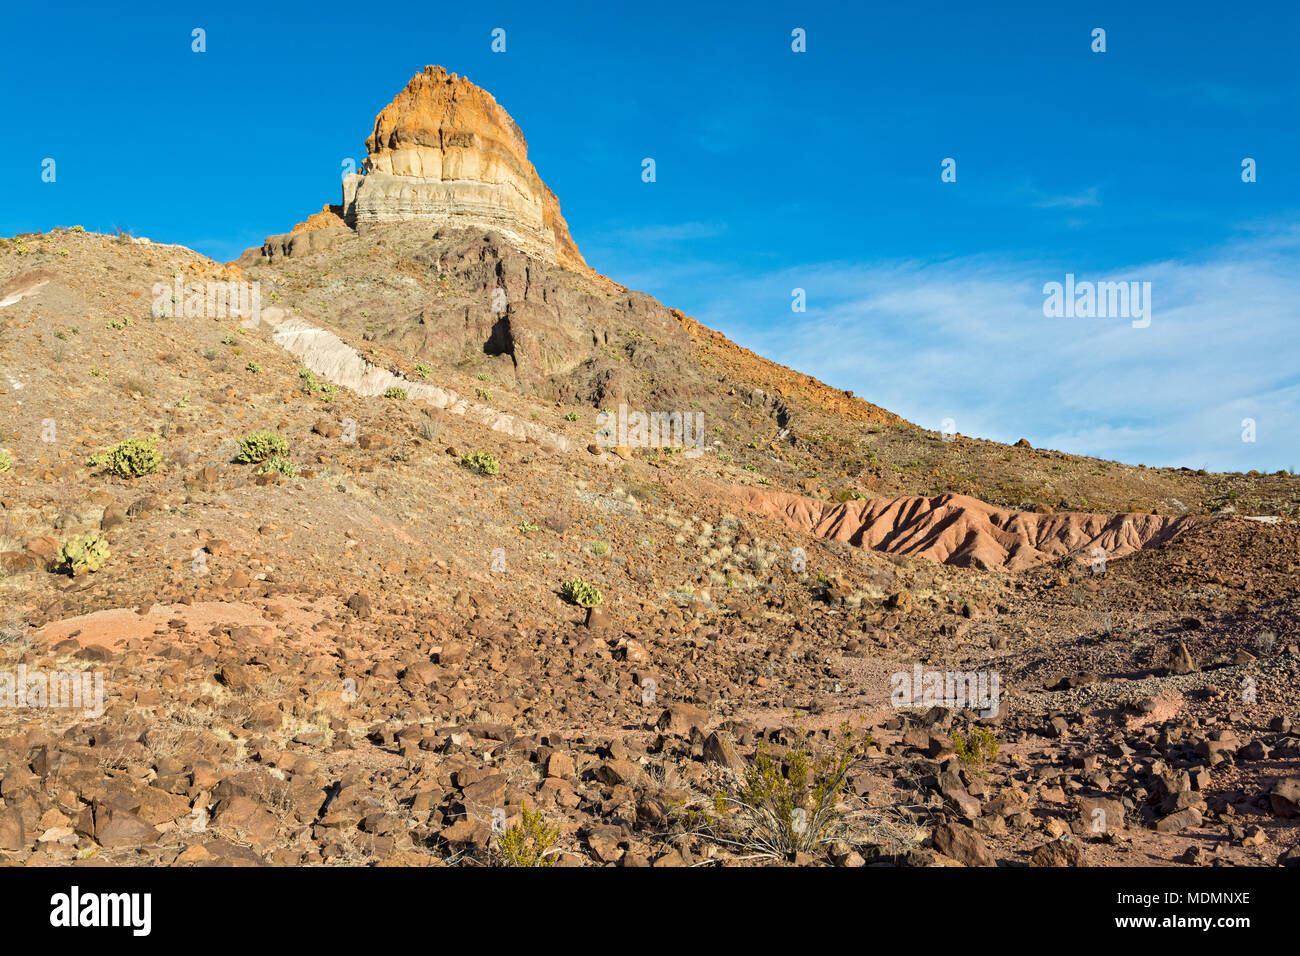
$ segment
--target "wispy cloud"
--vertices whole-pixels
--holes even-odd
[[[598,239],[609,239],[640,244],[657,244],[695,240],[720,236],[726,233],[727,227],[725,223],[708,222],[687,222],[683,223],[655,225],[613,230],[597,236]]]
[[[1258,228],[1197,261],[1157,261],[1078,279],[1150,281],[1153,307],[1150,328],[1134,328],[1126,318],[1044,318],[1042,284],[1062,280],[1069,267],[975,256],[943,262],[824,263],[793,267],[760,278],[714,279],[701,285],[697,317],[764,355],[857,393],[930,429],[951,417],[961,432],[1010,442],[1025,436],[1035,445],[1136,463],[1242,470],[1300,466],[1300,226]],[[791,289],[806,289],[808,312],[791,313]],[[1257,422],[1256,442],[1241,441],[1244,418]]]
[[[1062,195],[1044,195],[1033,202],[1034,207],[1046,209],[1056,208],[1075,209],[1101,206],[1097,187],[1091,187],[1079,193]]]

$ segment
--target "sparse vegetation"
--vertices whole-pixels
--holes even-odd
[[[392,386],[384,392],[384,397],[401,401],[405,401],[409,398],[406,390],[398,386]]]
[[[277,456],[282,457],[287,457],[289,449],[287,441],[282,437],[270,431],[261,430],[250,433],[241,440],[238,461],[244,463],[260,463]]]
[[[259,364],[253,361],[249,361],[245,367],[246,370],[254,374],[260,374],[263,370]]]
[[[995,762],[998,751],[998,744],[995,734],[984,728],[976,726],[971,728],[969,734],[964,735],[954,729],[951,736],[954,749],[961,763],[981,773],[985,772],[988,766]]]
[[[500,470],[500,465],[496,457],[488,453],[474,452],[462,454],[460,460],[461,465],[482,474],[489,475],[497,475]]]
[[[598,606],[603,603],[603,596],[599,589],[579,577],[562,584],[561,593],[564,598],[572,603],[582,607],[589,608]]]
[[[416,375],[427,380],[430,376],[433,369],[427,363],[421,362],[416,362],[414,366],[414,371]]]
[[[507,867],[548,867],[554,865],[554,846],[560,834],[558,826],[549,826],[544,822],[541,811],[531,811],[525,802],[521,807],[522,824],[513,825],[500,837],[499,850],[503,865]]]
[[[838,803],[852,765],[872,738],[857,733],[845,722],[827,752],[814,757],[808,735],[802,732],[783,757],[777,757],[761,741],[738,786],[716,793],[711,814],[706,815],[701,830],[714,839],[761,855],[793,860],[797,854],[811,852],[835,839],[842,829],[843,815]]]
[[[156,447],[157,437],[153,437],[146,439],[126,439],[107,451],[90,456],[86,462],[89,467],[102,467],[120,478],[136,478],[156,472],[162,463],[162,458]]]
[[[287,458],[280,455],[275,455],[266,461],[258,471],[259,474],[265,474],[271,472],[275,472],[286,478],[291,478],[295,477],[297,473],[295,467]]]
[[[106,540],[97,532],[92,532],[83,536],[71,539],[63,544],[56,560],[56,568],[69,574],[74,577],[83,572],[97,572],[111,555]]]

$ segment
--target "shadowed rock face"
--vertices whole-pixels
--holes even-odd
[[[490,94],[466,80],[432,65],[413,77],[405,89],[379,115],[367,143],[366,175],[355,174],[344,180],[343,219],[362,233],[377,225],[427,218],[455,227],[493,229],[524,252],[569,268],[586,269],[586,264],[570,236],[556,198],[527,159],[527,144],[518,126]]]

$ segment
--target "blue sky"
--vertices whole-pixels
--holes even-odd
[[[537,170],[557,194],[575,239],[591,266],[688,312],[747,346],[935,429],[949,417],[963,433],[1154,465],[1270,470],[1300,466],[1300,88],[1294,65],[1300,4],[1034,3],[892,5],[792,3],[526,3],[369,8],[327,1],[312,3],[10,6],[0,44],[5,113],[0,135],[0,234],[78,223],[104,232],[118,226],[227,260],[338,198],[341,161],[360,161],[375,114],[427,63],[438,63],[490,90],[525,131]],[[1151,281],[1152,325],[1136,330],[1125,318],[1044,318],[1042,286],[1069,273],[1083,280]],[[957,160],[957,182],[940,182],[940,161]],[[1242,158],[1257,160],[1257,183],[1241,182]],[[192,28],[206,30],[207,53],[191,52]],[[506,29],[506,53],[491,52],[491,30]],[[642,158],[656,159],[657,182],[641,181]],[[806,290],[807,312],[791,312],[792,289]],[[806,30],[807,53],[791,51],[793,28]],[[41,182],[43,158],[56,159],[57,181]],[[1106,29],[1106,53],[1092,53],[1092,30]],[[1242,442],[1244,418],[1255,420],[1255,442]]]

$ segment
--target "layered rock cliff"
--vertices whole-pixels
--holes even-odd
[[[516,123],[489,93],[465,79],[433,65],[414,76],[403,91],[379,114],[367,143],[366,174],[353,174],[344,183],[343,218],[362,233],[371,225],[425,218],[445,221],[454,226],[486,227],[497,231],[523,251],[571,268],[585,268],[585,263],[570,235],[556,198],[528,160],[526,140]]]
[[[426,66],[376,118],[361,172],[345,176],[341,206],[328,206],[284,235],[270,236],[261,249],[249,252],[270,258],[313,252],[348,234],[349,228],[363,235],[373,228],[396,223],[426,220],[452,227],[494,231],[519,251],[570,269],[587,271],[586,263],[570,235],[557,200],[528,159],[526,140],[515,122],[487,91],[437,66]]]

